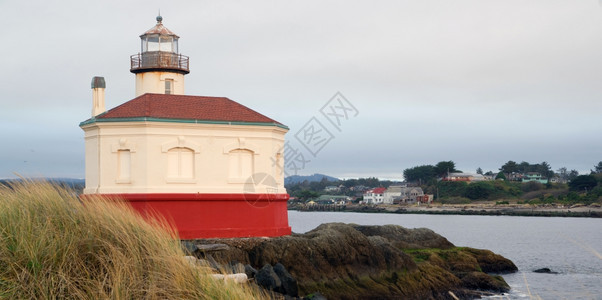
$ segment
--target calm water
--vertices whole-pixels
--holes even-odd
[[[475,248],[488,249],[512,260],[519,269],[518,273],[503,276],[513,290],[509,294],[496,297],[502,299],[602,299],[602,219],[578,218],[553,218],[531,217],[427,215],[357,213],[325,212],[307,212],[289,211],[289,221],[293,232],[302,233],[310,230],[323,223],[336,222],[354,223],[365,225],[376,225],[395,224],[410,228],[427,227],[442,235],[457,246],[467,246]],[[545,267],[560,274],[538,274],[531,271]]]

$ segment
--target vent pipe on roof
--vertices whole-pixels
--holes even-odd
[[[106,85],[104,77],[96,76],[92,78],[91,87],[93,91],[93,99],[92,114],[92,118],[106,111],[105,106],[105,91]]]

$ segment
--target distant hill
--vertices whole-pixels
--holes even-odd
[[[30,180],[34,180],[32,181],[40,180],[49,181],[49,182],[75,189],[82,189],[85,185],[85,181],[84,179],[62,178],[46,178],[40,179],[34,178]],[[15,182],[19,182],[23,180],[21,179],[0,179],[0,184],[9,184]]]
[[[284,181],[285,185],[294,184],[300,183],[306,180],[309,182],[319,182],[324,178],[325,178],[329,181],[339,181],[340,179],[326,175],[322,174],[314,174],[312,175],[303,176],[301,175],[294,175],[286,177]]]

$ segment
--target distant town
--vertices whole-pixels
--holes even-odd
[[[488,202],[499,205],[508,204],[557,205],[591,205],[599,207],[602,202],[602,161],[595,165],[588,174],[580,174],[575,170],[569,170],[563,167],[553,171],[550,165],[545,162],[533,164],[524,161],[520,163],[509,161],[500,167],[497,172],[490,171],[484,172],[480,167],[474,172],[463,172],[457,169],[453,161],[442,161],[433,165],[423,165],[405,169],[403,173],[405,181],[401,182],[371,178],[348,179],[342,180],[322,174],[316,174],[309,176],[291,176],[286,178],[285,183],[288,192],[291,196],[290,203],[302,207],[332,205],[336,206],[347,205],[389,206],[428,205],[434,202],[444,204],[466,204],[478,202]]]

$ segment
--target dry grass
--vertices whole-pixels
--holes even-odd
[[[84,206],[71,191],[46,183],[26,181],[8,187],[0,185],[0,298],[7,299],[233,299],[265,298],[259,290],[251,286],[214,280],[188,263],[182,258],[184,254],[175,233],[166,229],[165,222],[145,222],[124,203],[99,198],[87,199]]]

